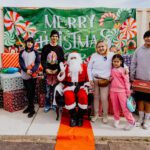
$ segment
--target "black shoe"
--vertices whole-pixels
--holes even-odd
[[[28,106],[23,112],[24,113],[29,113],[30,110]]]
[[[81,118],[79,118],[77,123],[77,127],[78,125],[79,127],[83,126],[83,119]]]
[[[30,113],[29,111],[28,118],[34,117],[33,116],[35,113],[35,111],[31,111]]]
[[[70,127],[73,127],[77,125],[76,119],[71,118],[70,121]]]

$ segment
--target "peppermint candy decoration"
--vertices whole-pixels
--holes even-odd
[[[11,46],[15,44],[16,38],[15,40],[15,35],[7,31],[5,32],[4,33],[4,45],[7,46]]]
[[[119,49],[126,45],[127,41],[126,37],[122,34],[121,34],[116,38],[118,39],[113,40],[114,45],[117,45],[115,46],[119,48]]]
[[[128,8],[120,8],[122,9],[118,9],[117,14],[118,15],[116,15],[118,20],[119,20],[122,13],[126,11],[127,13],[128,11],[128,13],[131,17],[132,11],[132,10]]]
[[[117,17],[114,13],[108,12],[110,13],[104,13],[101,17],[99,21],[99,25],[102,26],[104,25],[104,22],[105,18],[109,18],[107,17],[112,18],[113,18],[115,21]]]
[[[36,27],[34,26],[33,25],[31,22],[27,21],[25,23],[25,31],[22,35],[25,40],[29,39],[27,38],[29,37],[33,37],[36,32]]]
[[[4,25],[9,32],[14,33],[12,32],[17,32],[17,35],[19,35],[23,33],[25,28],[24,20],[22,16],[21,16],[17,13],[13,11],[7,11],[7,12],[4,17]]]
[[[127,39],[131,39],[135,37],[137,35],[137,31],[136,28],[137,30],[136,20],[132,18],[127,19],[121,26],[120,29],[120,33],[124,35]]]
[[[100,33],[101,36],[107,40],[108,39],[113,40],[111,41],[115,40],[115,39],[120,33],[118,29],[110,29],[112,30],[108,29],[102,29]]]

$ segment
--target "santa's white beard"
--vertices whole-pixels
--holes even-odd
[[[82,71],[81,63],[83,62],[81,62],[76,59],[73,59],[69,61],[69,70],[70,76],[72,80],[72,82],[78,82],[78,77],[79,73],[83,72]]]

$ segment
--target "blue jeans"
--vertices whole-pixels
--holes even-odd
[[[51,107],[53,102],[54,92],[55,86],[53,86],[46,84],[46,92],[45,103],[45,107]]]

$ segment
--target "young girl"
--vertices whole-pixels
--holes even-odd
[[[113,108],[114,114],[114,127],[118,128],[119,126],[119,118],[120,120],[119,111],[119,106],[121,106],[121,108],[126,119],[128,123],[127,124],[124,129],[127,130],[129,130],[133,128],[135,124],[135,119],[133,117],[131,111],[130,113],[126,105],[127,99],[130,95],[130,88],[129,77],[126,73],[125,75],[124,62],[123,57],[119,54],[117,54],[113,56],[112,61],[112,65],[113,67],[111,71],[111,77],[110,92],[110,96]]]

